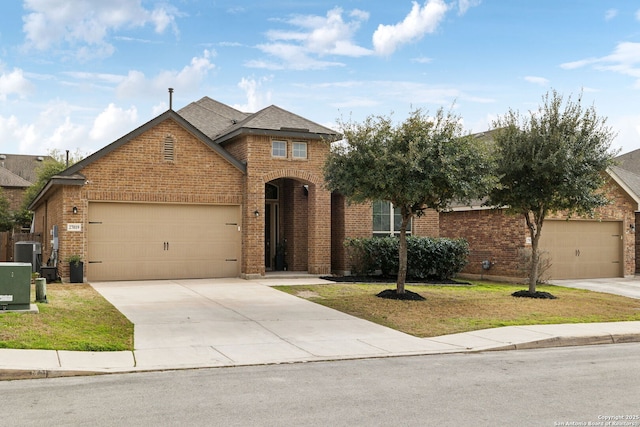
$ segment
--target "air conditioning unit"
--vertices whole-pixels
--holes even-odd
[[[16,242],[14,246],[14,262],[25,263],[30,263],[32,267],[32,272],[39,272],[41,267],[42,251],[40,242],[28,241],[22,241],[20,242]]]

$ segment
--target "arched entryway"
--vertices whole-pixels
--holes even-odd
[[[331,216],[330,193],[308,177],[290,176],[278,177],[265,182],[264,187],[264,238],[263,243],[265,271],[283,271],[308,272],[312,274],[329,274],[331,267]]]

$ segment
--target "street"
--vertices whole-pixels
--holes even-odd
[[[464,425],[481,426],[640,425],[640,344],[599,345],[600,346],[411,357],[160,372],[101,376],[0,382],[0,408],[4,421],[13,425],[136,425],[307,426],[379,426]]]

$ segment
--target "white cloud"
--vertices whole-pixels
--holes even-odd
[[[137,122],[138,118],[137,109],[133,106],[126,110],[116,106],[111,102],[95,119],[92,127],[89,133],[89,137],[93,140],[99,142],[104,146],[116,140],[132,130]]]
[[[152,10],[144,8],[141,0],[24,0],[24,8],[28,13],[23,16],[23,30],[28,46],[43,50],[63,43],[77,49],[80,57],[101,55],[107,56],[113,53],[113,48],[107,41],[109,34],[124,28],[134,28],[152,24],[157,33],[161,33],[170,27],[177,33],[175,18],[182,15],[173,6],[158,6]]]
[[[615,18],[618,14],[618,10],[616,9],[608,9],[605,13],[605,21],[609,21]]]
[[[12,71],[13,72],[0,74],[0,100],[5,101],[9,95],[16,95],[23,98],[34,91],[35,87],[29,80],[25,78],[22,70],[17,68]]]
[[[481,2],[481,0],[459,0],[458,3],[459,11],[459,15],[463,15],[472,7],[478,6]]]
[[[295,15],[282,22],[297,28],[293,30],[271,30],[266,33],[269,43],[258,44],[257,48],[269,55],[276,58],[276,61],[256,59],[244,64],[250,67],[274,69],[320,69],[344,65],[339,62],[319,60],[315,58],[328,55],[352,57],[360,57],[370,55],[371,51],[354,43],[353,39],[362,22],[367,21],[369,13],[359,10],[353,10],[348,15],[351,19],[346,21],[343,17],[344,11],[340,8],[335,8],[328,11],[326,16],[308,15]]]
[[[122,98],[138,97],[144,95],[156,95],[161,92],[163,93],[171,86],[181,93],[185,94],[197,91],[201,82],[210,70],[214,69],[215,65],[211,61],[216,52],[205,50],[201,56],[192,58],[191,62],[179,71],[162,71],[156,77],[149,78],[142,72],[135,70],[131,70],[118,86],[116,90],[117,95]]]
[[[432,58],[422,56],[420,57],[412,58],[411,61],[415,63],[425,64],[430,63],[432,62]]]
[[[640,89],[640,43],[632,42],[620,42],[611,54],[600,58],[591,58],[560,64],[563,69],[575,69],[591,65],[597,70],[606,71],[610,71],[637,79],[634,86],[635,88]]]
[[[246,112],[255,112],[271,104],[271,91],[261,92],[260,90],[262,83],[270,80],[270,78],[264,78],[257,80],[254,78],[244,78],[244,76],[238,84],[238,87],[244,91],[247,98],[247,104],[239,104],[233,105],[233,108]]]
[[[525,81],[541,86],[546,86],[549,84],[549,80],[545,78],[536,76],[525,76],[524,79]]]
[[[434,32],[444,17],[448,7],[446,3],[442,0],[428,0],[422,8],[415,0],[412,9],[402,22],[394,25],[379,25],[373,36],[373,43],[376,53],[383,55],[391,55],[400,45],[416,41],[423,37],[425,34]]]

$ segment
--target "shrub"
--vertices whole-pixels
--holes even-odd
[[[421,280],[431,278],[441,280],[451,278],[461,271],[468,262],[469,249],[468,242],[463,239],[458,239],[419,237],[409,236],[407,239],[408,277]],[[360,275],[370,275],[378,271],[386,276],[397,274],[398,266],[398,239],[394,237],[346,239],[344,244],[347,248],[353,274]]]

